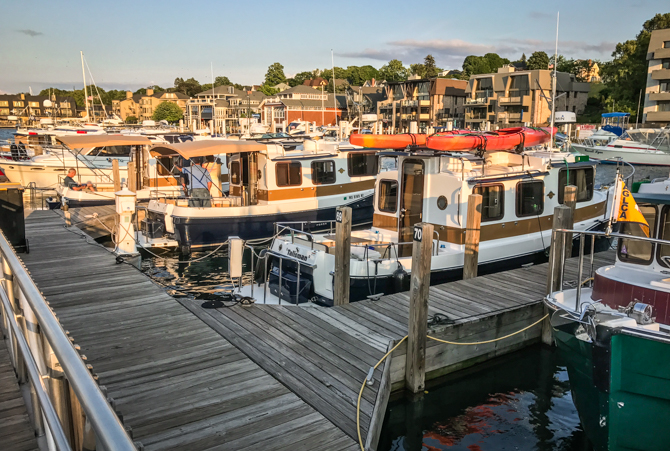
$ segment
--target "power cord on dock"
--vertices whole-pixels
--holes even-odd
[[[444,340],[428,335],[427,338],[442,343],[463,346],[478,345],[491,343],[503,340],[519,334],[539,324],[550,316],[546,314],[539,320],[524,328],[510,334],[494,339],[477,342],[460,343]],[[360,420],[360,404],[365,386],[368,385],[368,377],[363,382],[360,389],[357,402],[357,411],[356,416],[358,440],[361,451],[366,451],[361,437]],[[373,373],[384,360],[401,344],[408,338],[407,334],[371,368],[370,373]]]

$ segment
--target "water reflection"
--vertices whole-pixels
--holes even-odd
[[[419,400],[400,399],[389,403],[380,441],[379,450],[446,450],[481,451],[492,450],[591,451],[571,398],[567,372],[555,351],[546,347],[535,346],[478,367],[473,371],[462,372],[442,381]]]

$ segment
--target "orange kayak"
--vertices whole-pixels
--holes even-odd
[[[369,148],[399,149],[403,149],[409,146],[425,146],[427,134],[397,134],[393,135],[373,134],[352,134],[349,139],[351,144]]]
[[[437,136],[428,137],[426,141],[426,147],[434,150],[447,151],[466,151],[470,150],[493,151],[505,151],[514,150],[520,147],[531,147],[546,143],[550,141],[552,135],[557,131],[555,127],[552,132],[548,127],[540,129],[524,127],[516,127],[483,133],[470,133],[457,135]]]

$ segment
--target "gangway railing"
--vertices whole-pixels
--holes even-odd
[[[37,436],[44,436],[50,450],[63,451],[89,449],[103,449],[107,451],[136,451],[136,447],[104,393],[104,387],[99,386],[71,340],[2,232],[0,232],[0,255],[3,277],[0,284],[0,312],[2,316],[2,331],[7,340],[10,358],[21,383],[30,382],[33,411],[32,420]]]

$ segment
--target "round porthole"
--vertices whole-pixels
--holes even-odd
[[[438,197],[437,201],[437,205],[440,210],[444,210],[447,208],[448,204],[447,198],[443,195],[442,195]]]

